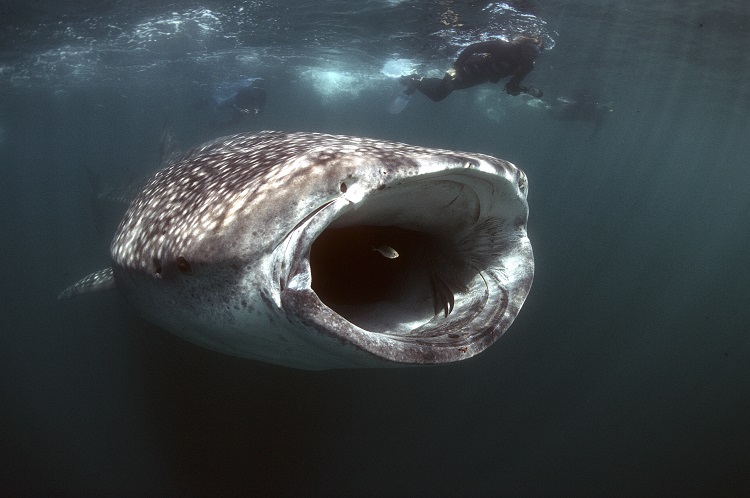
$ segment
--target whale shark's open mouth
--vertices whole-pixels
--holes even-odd
[[[366,195],[359,203],[333,202],[320,209],[301,230],[295,250],[294,282],[282,297],[284,308],[303,322],[324,334],[379,357],[406,363],[443,363],[477,354],[493,343],[512,322],[528,292],[533,274],[533,260],[526,233],[527,208],[523,197],[519,197],[518,184],[503,177],[469,169],[457,169],[411,178]]]

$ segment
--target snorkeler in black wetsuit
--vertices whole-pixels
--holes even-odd
[[[510,42],[496,40],[477,43],[470,45],[461,52],[451,68],[443,78],[421,78],[415,75],[399,77],[399,81],[408,87],[403,92],[408,95],[417,90],[434,101],[440,101],[447,97],[453,90],[465,89],[485,82],[498,83],[502,78],[513,76],[504,88],[511,95],[518,95],[522,92],[538,98],[542,96],[541,90],[530,86],[522,86],[520,81],[534,69],[534,61],[544,48],[541,40],[533,37],[519,36]]]

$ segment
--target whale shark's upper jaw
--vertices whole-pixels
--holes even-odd
[[[364,354],[363,365],[369,364],[367,358],[403,364],[436,364],[466,359],[488,348],[511,324],[528,294],[533,278],[533,256],[527,233],[526,176],[518,169],[515,178],[464,167],[424,174],[386,184],[358,196],[354,201],[344,195],[317,208],[287,236],[279,251],[279,303],[291,320],[321,336]],[[384,257],[378,247],[390,248],[396,256]]]

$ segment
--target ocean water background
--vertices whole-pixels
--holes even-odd
[[[108,2],[0,0],[0,175],[2,327],[0,337],[0,495],[44,496],[279,494],[348,495],[741,495],[750,483],[750,59],[750,4],[744,1],[659,1],[415,2],[383,1]],[[155,169],[163,123],[171,123],[183,148],[230,131],[273,129],[345,133],[492,154],[518,164],[530,177],[530,234],[536,257],[536,276],[529,298],[513,326],[492,348],[471,360],[437,368],[304,372],[232,358],[196,347],[140,320],[115,291],[57,302],[56,293],[81,276],[106,265],[110,219],[92,203],[88,170],[114,186]],[[549,46],[527,80],[552,99],[591,89],[614,106],[599,131],[589,122],[563,122],[490,84],[456,93],[438,105],[418,95],[399,116],[384,111],[401,88],[393,77],[410,70],[439,75],[467,42],[523,31],[541,33]],[[217,85],[245,76],[264,77],[270,96],[265,112],[220,132],[211,127],[211,116],[191,105]]]

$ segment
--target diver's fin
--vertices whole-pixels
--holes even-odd
[[[533,86],[522,86],[521,88],[521,92],[531,96],[531,97],[539,99],[543,96],[543,91]]]
[[[115,282],[112,269],[111,267],[100,270],[85,277],[67,288],[58,295],[58,299],[65,299],[80,294],[111,289],[115,288]]]
[[[411,93],[402,92],[394,99],[388,107],[388,112],[391,114],[398,114],[407,106],[411,99],[414,93],[413,94],[413,90]]]

